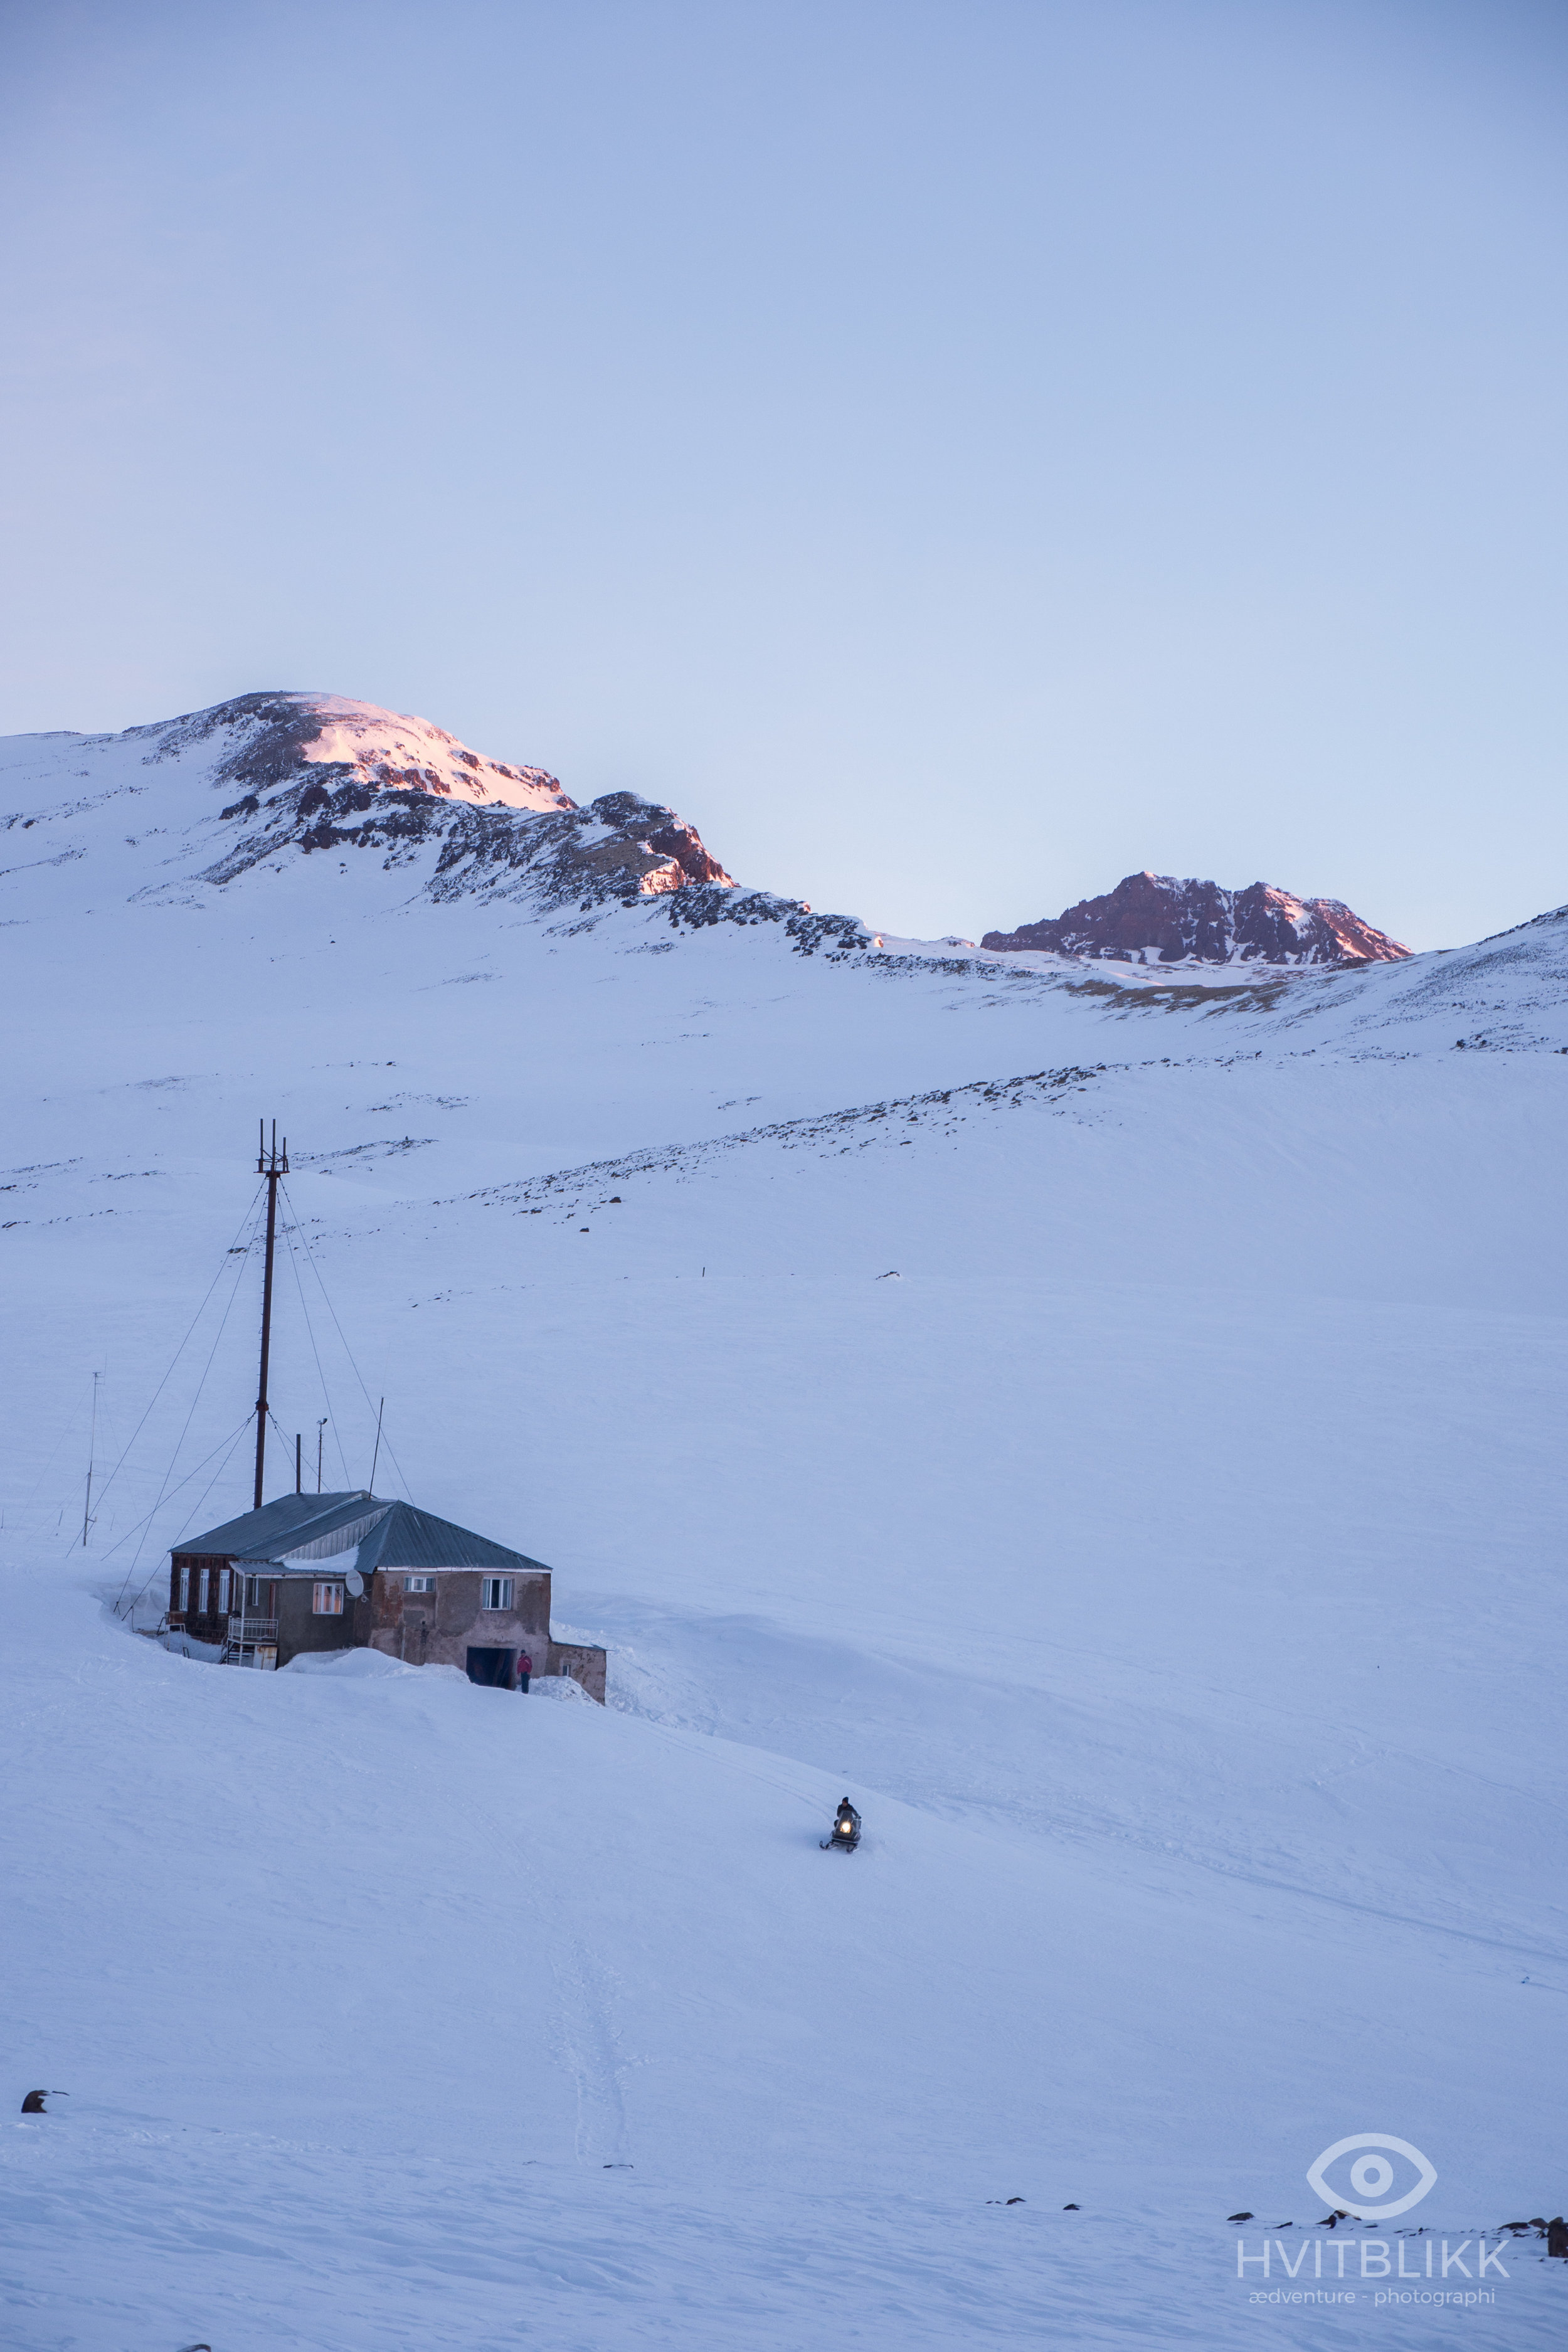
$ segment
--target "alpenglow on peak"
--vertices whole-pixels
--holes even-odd
[[[1369,924],[1341,901],[1326,898],[1301,898],[1261,881],[1237,891],[1206,880],[1158,876],[1148,870],[1124,877],[1110,893],[1072,905],[1059,917],[1026,924],[1010,932],[987,931],[981,945],[991,951],[1031,950],[1147,963],[1224,963],[1262,961],[1273,964],[1333,966],[1404,960],[1412,951]]]

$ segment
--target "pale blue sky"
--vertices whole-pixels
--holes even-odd
[[[421,713],[495,756],[550,765],[577,799],[626,785],[674,802],[740,877],[927,935],[1036,919],[1141,866],[1332,894],[1421,947],[1479,936],[1568,898],[1563,731],[1568,13],[1516,0],[1085,0],[1083,5],[794,0],[794,5],[139,5],[12,0],[0,12],[0,445],[4,450],[0,730],[123,727],[258,687],[320,687]]]

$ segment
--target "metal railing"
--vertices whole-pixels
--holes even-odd
[[[279,1632],[279,1621],[275,1618],[266,1619],[231,1615],[228,1619],[227,1641],[230,1645],[247,1646],[257,1643],[276,1643]]]

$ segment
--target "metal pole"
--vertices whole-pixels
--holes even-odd
[[[296,1444],[296,1495],[302,1493],[302,1461],[301,1453],[302,1438],[300,1433],[297,1432]]]
[[[95,1370],[93,1377],[91,1427],[89,1436],[89,1456],[87,1475],[82,1542],[83,1548],[87,1548],[90,1520],[90,1495],[93,1473],[93,1459],[95,1449],[96,1425],[96,1407],[100,1373]]]
[[[372,1493],[374,1489],[376,1465],[378,1462],[382,1430],[382,1422],[384,1407],[384,1396],[379,1404],[374,1455],[373,1459],[372,1478],[370,1484]]]
[[[263,1121],[257,1170],[268,1182],[268,1213],[264,1275],[264,1285],[254,1498],[254,1508],[262,1507],[276,1223],[278,1182],[288,1171],[286,1138],[281,1153],[278,1147],[276,1124],[274,1120],[271,1145],[268,1150]]]

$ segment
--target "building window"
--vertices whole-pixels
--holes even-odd
[[[313,1586],[312,1613],[316,1615],[341,1616],[343,1610],[344,1587],[342,1583],[327,1581],[316,1581]]]
[[[211,1570],[205,1566],[199,1570],[197,1614],[205,1615],[208,1612],[208,1607]]]
[[[247,1579],[246,1603],[248,1608],[258,1608],[263,1601],[262,1587],[263,1580],[258,1576],[252,1576]]]
[[[230,1571],[226,1567],[219,1570],[217,1580],[217,1609],[220,1613],[226,1613],[229,1607],[230,1581]]]
[[[178,1587],[178,1608],[181,1612],[188,1612],[190,1601],[191,1570],[188,1562],[180,1566]]]
[[[429,1593],[434,1590],[433,1578],[427,1575],[410,1575],[404,1579],[403,1590],[408,1593]]]
[[[510,1611],[513,1604],[513,1580],[509,1577],[492,1577],[482,1580],[483,1595],[481,1605],[485,1611]]]

